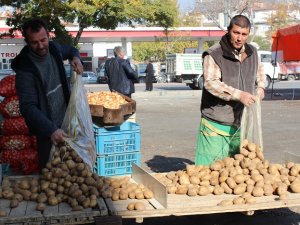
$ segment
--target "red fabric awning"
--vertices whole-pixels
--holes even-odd
[[[277,54],[281,56],[281,60],[284,61],[300,61],[300,24],[286,28],[277,30],[277,31],[273,36],[272,50],[273,54],[275,54],[277,50]]]

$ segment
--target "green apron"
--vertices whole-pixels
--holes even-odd
[[[198,131],[198,137],[196,154],[195,161],[195,165],[209,165],[218,159],[222,159],[226,157],[231,157],[238,153],[239,153],[240,143],[240,129],[234,126],[224,125],[202,118]]]

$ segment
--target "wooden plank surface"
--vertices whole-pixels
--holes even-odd
[[[257,202],[253,204],[249,204],[226,206],[218,206],[218,203],[225,199],[232,199],[238,196],[236,195],[217,195],[200,196],[190,197],[186,195],[182,195],[168,194],[168,208],[158,209],[147,207],[145,211],[132,211],[126,210],[127,204],[128,204],[127,200],[117,201],[113,201],[105,199],[110,212],[114,215],[118,215],[124,218],[136,218],[141,217],[145,218],[150,217],[157,217],[174,215],[177,216],[187,215],[208,214],[218,213],[235,212],[250,211],[254,210],[271,209],[287,207],[300,206],[300,193],[289,193],[289,198],[284,201],[278,200],[278,196],[273,195],[271,196],[256,197]]]
[[[22,201],[19,206],[13,209],[9,208],[10,200],[0,199],[0,209],[7,212],[7,217],[0,217],[0,224],[13,223],[40,224],[44,222],[48,223],[52,225],[57,224],[76,224],[93,223],[95,217],[108,215],[108,210],[104,201],[101,197],[96,201],[98,201],[98,206],[94,209],[88,208],[81,211],[72,211],[72,208],[66,203],[61,203],[56,206],[47,206],[44,212],[37,211],[36,208],[37,203],[30,201]]]

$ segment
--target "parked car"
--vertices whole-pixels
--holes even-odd
[[[87,84],[96,83],[97,83],[97,77],[95,73],[91,71],[84,71],[82,74],[82,79],[83,83]]]
[[[97,75],[97,83],[104,84],[106,84],[108,80],[107,76],[106,76],[104,67],[104,63],[103,62],[99,68],[97,68],[96,73],[97,71],[96,77]]]

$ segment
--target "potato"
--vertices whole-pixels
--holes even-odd
[[[246,190],[247,185],[245,184],[240,184],[238,185],[233,189],[233,193],[236,195],[240,195],[244,193]]]
[[[296,179],[291,183],[290,188],[293,193],[300,193],[300,179]]]
[[[244,198],[240,197],[237,197],[233,199],[233,204],[236,205],[240,205],[245,203],[245,202]]]
[[[220,186],[223,188],[225,193],[228,194],[232,194],[233,191],[232,190],[225,182],[222,182]]]
[[[15,199],[19,201],[19,202],[23,201],[23,196],[21,194],[17,193],[13,196],[13,199]]]
[[[46,204],[42,203],[38,203],[36,207],[36,210],[39,211],[44,211],[46,208]]]
[[[199,184],[200,182],[200,178],[196,176],[192,176],[188,179],[190,179],[190,183],[193,184]]]
[[[196,167],[195,165],[187,165],[186,167],[187,173],[189,176],[193,176],[196,175],[197,172]]]
[[[30,182],[29,184],[28,180],[22,180],[19,185],[20,188],[26,190],[30,189]]]
[[[248,156],[246,156],[250,159],[252,159],[256,158],[256,153],[254,152],[249,152]]]
[[[48,199],[48,203],[51,207],[52,206],[58,205],[58,199],[54,196],[50,196]]]
[[[136,192],[135,194],[136,196],[135,195],[136,199],[144,199],[144,195],[142,191],[140,192]]]
[[[264,156],[262,151],[261,150],[259,150],[257,151],[256,152],[257,159],[258,157],[260,160],[264,160]]]
[[[187,194],[188,190],[188,186],[186,185],[179,185],[178,184],[177,189],[175,193],[178,194]]]
[[[146,190],[143,192],[145,199],[150,199],[154,198],[154,193],[150,190]]]
[[[218,180],[219,183],[227,182],[226,181],[228,178],[228,176],[225,176],[221,175]]]
[[[242,147],[240,150],[240,152],[243,156],[247,156],[249,153],[250,152],[246,149]]]
[[[254,185],[248,184],[246,188],[246,190],[248,193],[252,193],[253,189],[254,189]]]
[[[242,145],[240,146],[244,148],[248,146],[249,142],[247,139],[243,139],[245,140],[242,140],[241,144]]]
[[[220,162],[215,162],[210,165],[210,169],[213,171],[220,171],[222,168],[222,166]]]
[[[286,185],[282,183],[282,184],[277,187],[276,192],[279,196],[282,195],[286,194],[287,192],[287,185]]]
[[[0,211],[0,217],[6,217],[7,215],[7,213],[5,211],[1,210]]]
[[[215,195],[220,195],[224,193],[224,190],[220,185],[216,185],[213,192]]]
[[[166,175],[166,176],[168,179],[173,180],[173,179],[176,175],[176,172],[174,171],[170,171],[172,172],[168,172]]]
[[[251,152],[255,152],[256,150],[256,144],[249,142],[247,146],[247,149]]]
[[[127,205],[127,209],[131,211],[135,209],[135,204],[136,203],[132,202]]]
[[[251,160],[248,158],[243,158],[245,159],[241,160],[240,164],[241,168],[243,168],[244,169],[249,167],[251,163]]]
[[[217,205],[220,206],[228,206],[233,205],[233,201],[231,200],[223,200]]]
[[[177,190],[177,187],[173,185],[169,185],[168,187],[167,185],[167,190],[168,194],[175,194]]]
[[[32,201],[36,201],[39,195],[38,193],[31,193],[30,200]]]
[[[189,176],[186,174],[182,174],[179,178],[179,182],[181,185],[185,185],[190,184]]]
[[[119,200],[119,192],[117,191],[113,191],[112,194],[111,198],[114,202],[115,201]]]
[[[236,154],[234,155],[234,159],[235,159],[239,161],[241,161],[244,157],[244,155],[242,154]]]
[[[198,191],[196,187],[192,187],[188,188],[188,190],[187,195],[190,196],[196,196],[198,193]]]
[[[48,199],[45,193],[43,191],[42,194],[41,192],[37,198],[37,202],[39,203],[43,203],[47,202],[47,198]]]
[[[240,174],[238,174],[234,176],[234,180],[237,184],[244,183],[245,180],[244,175]]]
[[[120,200],[124,200],[128,199],[128,192],[125,190],[121,190],[119,193],[119,198]]]
[[[210,181],[210,185],[215,186],[219,184],[219,181],[218,177],[211,177]]]
[[[231,189],[234,189],[237,185],[233,178],[231,177],[229,177],[226,181],[226,182]]]
[[[248,204],[256,203],[256,201],[255,197],[251,196],[245,198],[245,203]]]
[[[255,197],[260,197],[264,195],[264,191],[262,187],[254,187],[253,192],[252,190],[252,195]]]
[[[208,187],[204,186],[200,186],[198,190],[198,195],[203,196],[204,196],[208,195],[210,191],[209,191]]]
[[[223,159],[223,164],[224,162],[225,167],[229,167],[233,166],[234,159],[232,158],[227,157]]]
[[[10,208],[14,208],[18,207],[19,203],[20,202],[16,199],[12,199],[10,202]]]
[[[134,205],[135,210],[140,211],[142,211],[146,209],[146,207],[144,203],[142,202],[136,202]]]

